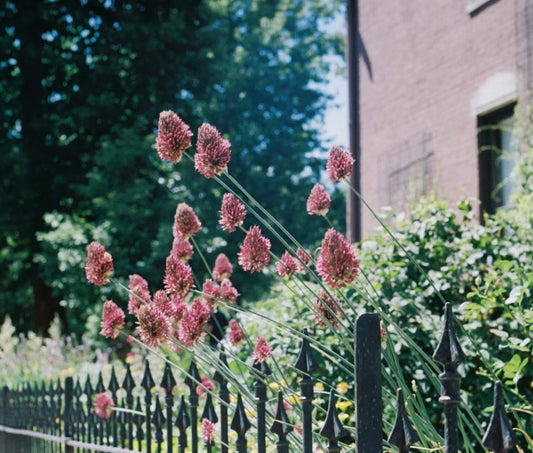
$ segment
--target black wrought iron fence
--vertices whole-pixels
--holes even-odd
[[[325,421],[319,430],[313,427],[314,380],[312,376],[316,368],[313,352],[306,334],[294,367],[303,375],[299,382],[300,389],[301,421],[290,420],[284,407],[284,396],[281,391],[273,399],[266,381],[270,369],[263,361],[253,369],[255,414],[253,419],[254,431],[240,393],[231,398],[227,376],[231,371],[222,352],[213,377],[218,384],[218,392],[209,392],[201,408],[196,388],[201,380],[196,364],[192,361],[183,381],[188,390],[176,393],[177,382],[170,364],[166,363],[161,381],[156,384],[147,360],[141,382],[135,383],[129,364],[121,384],[114,369],[106,387],[101,372],[95,387],[89,378],[84,381],[68,377],[63,381],[3,389],[0,404],[0,449],[5,453],[101,452],[198,452],[199,448],[209,452],[246,452],[252,431],[254,435],[254,451],[261,453],[269,451],[285,452],[294,451],[313,452],[317,435],[326,440],[326,452],[340,452],[347,433],[337,414],[335,392],[331,391]],[[354,346],[355,356],[355,448],[358,453],[381,453],[384,437],[382,420],[381,349],[380,323],[378,315],[369,312],[358,317],[355,324]],[[460,377],[456,367],[465,357],[454,333],[451,308],[447,303],[443,332],[433,358],[445,368],[439,378],[442,385],[440,400],[444,407],[444,432],[442,449],[447,453],[457,453],[459,448],[457,411],[461,401],[459,394]],[[505,412],[501,384],[494,383],[494,409],[482,442],[485,447],[497,453],[508,452],[517,442]],[[402,390],[397,391],[396,418],[387,440],[402,453],[407,452],[419,440],[406,411]],[[108,391],[116,407],[108,419],[97,416],[93,408],[94,395]],[[198,428],[204,419],[219,424],[219,439],[203,442]],[[291,433],[297,424],[301,424],[301,444],[291,446]],[[276,407],[266,407],[272,399],[277,401]],[[156,387],[161,391],[153,394]]]

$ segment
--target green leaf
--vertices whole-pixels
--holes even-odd
[[[525,287],[516,287],[514,288],[513,288],[509,296],[505,301],[505,305],[509,305],[517,303],[521,303]]]

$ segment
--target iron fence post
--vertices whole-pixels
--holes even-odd
[[[383,436],[382,423],[381,355],[380,319],[377,313],[364,313],[356,318],[354,337],[355,337],[355,412],[356,436],[356,451],[368,453],[382,453],[382,440]]]
[[[72,438],[72,429],[71,418],[73,407],[73,380],[72,376],[67,376],[65,381],[64,394],[64,411],[63,416],[64,434],[68,441]],[[73,453],[74,449],[67,443],[65,446],[65,453]]]

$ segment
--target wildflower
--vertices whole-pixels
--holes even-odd
[[[324,280],[329,285],[334,288],[341,288],[345,287],[353,282],[357,276],[359,265],[356,256],[354,246],[347,241],[343,235],[330,228],[326,233],[323,239],[321,249],[318,257],[316,261],[316,268],[318,273]]]
[[[105,393],[99,393],[95,395],[93,407],[95,412],[97,416],[107,419],[111,417],[113,411],[114,403],[113,399]]]
[[[269,240],[261,235],[261,229],[257,226],[252,226],[249,230],[246,236],[238,254],[238,261],[244,270],[252,272],[256,271],[260,271],[270,262],[270,256],[269,254],[271,245]]]
[[[191,243],[184,237],[180,233],[175,236],[173,240],[172,249],[170,255],[180,260],[185,263],[192,258],[194,252]]]
[[[336,389],[339,393],[344,394],[345,394],[348,392],[349,388],[349,386],[347,382],[343,381],[336,385]]]
[[[319,326],[325,327],[329,324],[323,320],[327,320],[334,327],[338,327],[338,318],[342,316],[341,311],[342,305],[335,296],[329,296],[322,288],[317,291],[317,297],[314,303],[314,313],[316,321]]]
[[[206,279],[203,284],[202,289],[202,299],[204,303],[211,311],[216,311],[216,304],[221,297],[221,293],[220,288],[214,281],[210,279]]]
[[[220,287],[221,297],[224,300],[231,303],[235,303],[236,302],[239,295],[239,293],[238,292],[229,279],[225,278],[221,283]]]
[[[214,442],[215,438],[215,434],[216,428],[214,423],[207,418],[203,418],[202,421],[202,438],[204,442],[204,444],[210,444]]]
[[[209,308],[198,298],[194,299],[190,309],[186,310],[183,314],[179,328],[178,335],[179,341],[189,348],[199,341],[204,331],[204,327],[209,319],[210,313]]]
[[[180,237],[183,239],[187,239],[200,230],[201,224],[193,209],[185,203],[179,203],[177,206],[174,218],[173,231],[173,237]]]
[[[230,147],[230,142],[222,137],[219,131],[213,126],[207,123],[203,123],[200,127],[198,131],[197,152],[194,157],[195,169],[207,178],[211,178],[220,174],[227,169],[227,164],[229,163],[231,154]]]
[[[236,228],[242,225],[246,215],[246,210],[244,205],[237,198],[237,197],[230,193],[226,193],[223,197],[220,211],[219,212],[221,217],[219,223],[223,229],[230,232],[234,232]]]
[[[354,404],[350,401],[346,400],[340,400],[336,402],[336,408],[343,412],[344,412]]]
[[[308,215],[314,215],[325,216],[329,209],[331,203],[331,199],[329,195],[321,184],[317,183],[312,189],[308,198],[306,207]]]
[[[214,278],[219,282],[225,279],[230,277],[232,273],[233,267],[231,263],[225,254],[221,253],[216,257],[213,273]]]
[[[296,253],[299,260],[297,263],[298,267],[298,272],[301,273],[306,273],[306,268],[309,264],[310,260],[310,252],[307,248],[305,251],[302,249],[298,249]]]
[[[172,296],[171,303],[173,307],[172,311],[173,315],[172,317],[175,321],[179,322],[182,318],[184,313],[188,310],[188,306],[186,302],[178,295],[176,294]]]
[[[255,360],[255,364],[261,363],[272,356],[272,348],[267,342],[264,337],[260,336],[257,342],[254,350],[252,356]]]
[[[137,312],[137,316],[139,328],[139,335],[142,342],[153,348],[157,348],[168,340],[171,328],[168,320],[160,309],[154,305],[141,305]]]
[[[326,168],[328,177],[334,182],[349,178],[353,169],[354,159],[348,152],[336,145],[333,145],[329,152],[329,156]]]
[[[289,278],[293,276],[298,270],[298,262],[295,258],[290,255],[288,251],[285,251],[280,260],[276,264],[276,268],[279,275],[283,278]]]
[[[169,294],[177,294],[183,297],[188,293],[194,282],[191,267],[172,256],[166,258],[166,265],[165,274],[163,282],[166,290]]]
[[[178,115],[171,111],[162,111],[159,116],[158,131],[158,135],[156,138],[156,145],[157,151],[161,159],[175,163],[180,161],[184,151],[191,146],[191,137],[193,135],[188,126]]]
[[[102,329],[100,333],[104,336],[110,338],[116,338],[121,330],[124,326],[125,322],[125,316],[123,310],[119,307],[111,300],[107,300],[103,305],[101,326]]]
[[[199,397],[203,396],[208,391],[214,392],[215,388],[214,384],[210,381],[208,377],[204,375],[200,376],[201,381],[201,385],[200,383],[196,388],[196,392]]]
[[[129,295],[128,308],[129,313],[136,316],[139,306],[144,302],[148,304],[151,302],[151,298],[150,293],[148,287],[148,282],[144,278],[137,274],[133,274],[128,277],[130,282],[128,287],[130,291]]]
[[[236,346],[242,342],[245,338],[244,334],[242,330],[235,319],[231,319],[229,322],[229,326],[230,330],[228,334],[228,338],[230,342],[233,346]]]
[[[86,276],[87,280],[97,286],[100,286],[109,283],[109,278],[113,272],[113,262],[112,257],[105,249],[102,245],[97,242],[91,242],[87,249],[87,260],[85,268]]]
[[[171,301],[165,291],[159,289],[154,295],[153,300],[153,304],[156,308],[162,312],[165,317],[170,318],[174,318],[175,310],[175,305]]]

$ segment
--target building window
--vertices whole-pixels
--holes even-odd
[[[513,184],[511,180],[511,174],[518,155],[518,141],[514,129],[515,122],[514,115],[514,103],[491,113],[478,117],[479,168],[479,180],[481,207],[482,211],[492,214],[498,210],[509,206],[511,202],[511,195],[513,191]]]

